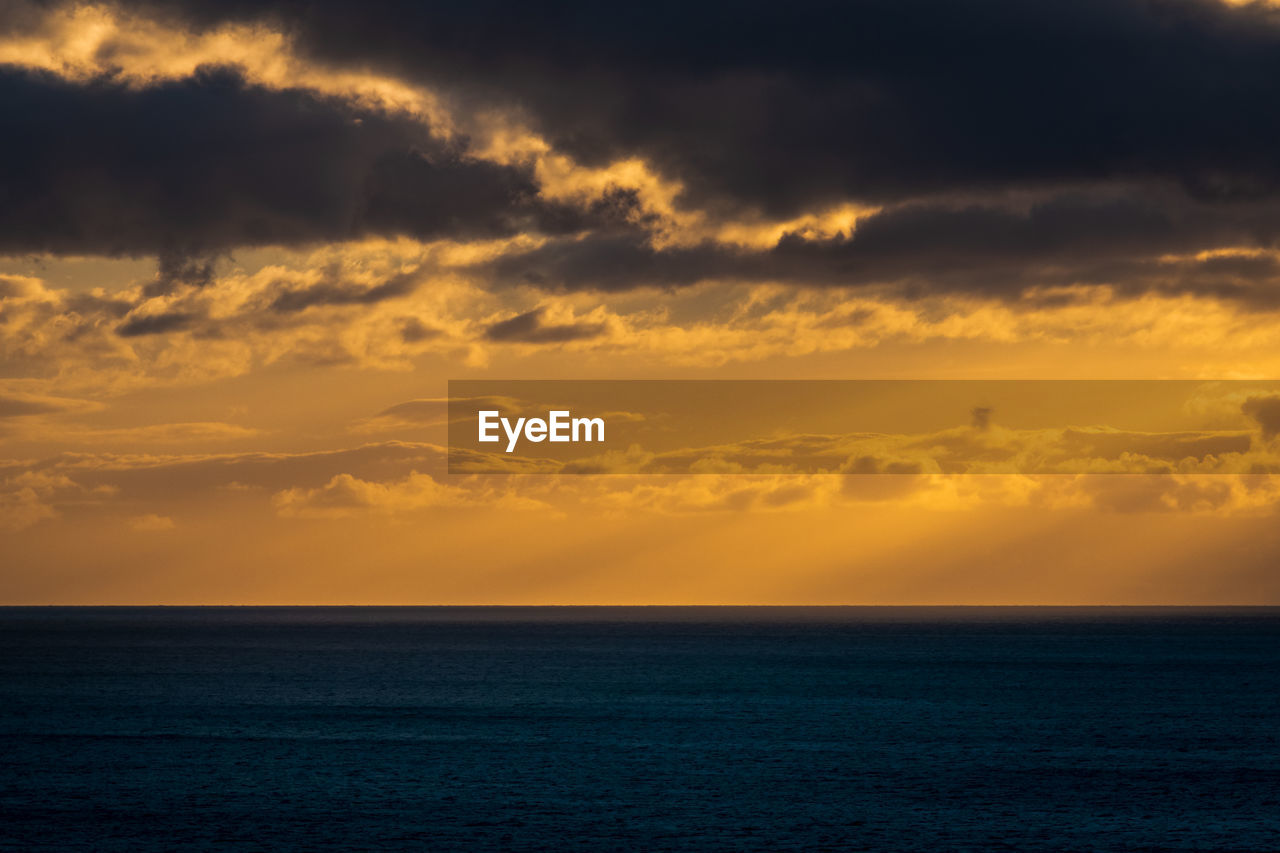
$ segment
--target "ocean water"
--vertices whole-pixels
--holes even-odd
[[[897,850],[1280,851],[1280,610],[820,608],[0,608],[0,847],[7,850],[350,849],[499,850]]]

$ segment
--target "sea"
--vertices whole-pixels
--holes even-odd
[[[17,851],[326,850],[541,851],[1280,851],[1280,608],[309,607],[0,608],[0,849]]]

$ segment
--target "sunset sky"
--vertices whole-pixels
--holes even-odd
[[[90,4],[8,0],[0,5],[0,604],[1280,604],[1280,397],[1218,395],[1215,427],[1238,435],[1246,467],[1221,468],[1222,450],[1168,458],[1173,473],[1015,474],[847,477],[853,471],[610,476],[447,474],[443,401],[449,379],[1100,379],[1280,380],[1280,7],[1213,0],[875,0],[758,4],[533,4],[199,0]]]

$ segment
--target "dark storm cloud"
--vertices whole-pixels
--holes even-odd
[[[604,333],[604,324],[592,323],[548,324],[543,321],[544,309],[539,308],[489,326],[485,333],[485,339],[496,342],[543,343],[562,343],[598,337]]]
[[[1153,292],[1215,296],[1262,308],[1280,307],[1280,265],[1269,255],[1193,256],[1195,252],[1244,246],[1274,249],[1280,241],[1280,204],[1251,203],[1210,210],[1172,194],[1134,191],[1122,194],[1069,192],[1029,206],[913,204],[892,208],[863,220],[852,235],[813,239],[797,234],[787,235],[769,250],[753,250],[710,243],[656,250],[643,232],[600,234],[584,239],[551,241],[527,253],[506,256],[490,265],[498,281],[553,289],[621,291],[638,287],[676,288],[707,280],[787,282],[818,286],[897,285],[907,293],[966,292],[998,297],[1018,297],[1035,288],[1082,284],[1109,285],[1122,294]],[[1041,302],[1074,297],[1039,295]]]
[[[228,21],[262,22],[289,34],[302,57],[328,66],[380,71],[439,89],[464,121],[478,109],[506,106],[524,117],[558,149],[591,164],[638,155],[686,186],[681,203],[732,216],[751,211],[780,217],[851,199],[886,206],[849,236],[817,240],[794,234],[764,253],[710,244],[655,251],[647,230],[655,221],[635,190],[615,189],[585,209],[546,204],[531,171],[468,160],[465,147],[445,147],[416,122],[304,92],[258,90],[223,70],[136,91],[101,80],[78,86],[15,71],[0,73],[0,250],[164,255],[173,259],[149,290],[151,296],[206,279],[211,257],[233,246],[332,240],[367,234],[479,237],[526,231],[593,233],[494,262],[497,279],[552,289],[675,288],[708,279],[896,286],[909,295],[932,290],[1011,296],[1037,286],[1109,284],[1121,292],[1197,293],[1265,307],[1280,306],[1280,274],[1270,258],[1184,259],[1207,248],[1277,246],[1280,212],[1280,13],[1259,4],[1233,9],[1215,0],[865,0],[857,2],[597,4],[425,4],[403,0],[368,0],[357,8],[339,0],[133,0],[122,7],[198,30]],[[277,312],[377,297],[337,285],[302,297],[282,296]],[[9,15],[18,29],[40,19],[28,2]],[[511,334],[559,334],[517,325]]]
[[[1280,303],[1280,270],[1272,257],[1174,257],[1190,251],[1244,245],[1274,247],[1280,239],[1280,204],[1258,202],[1209,208],[1173,193],[1136,188],[1123,191],[1068,191],[1028,205],[911,203],[862,219],[854,233],[822,240],[787,234],[771,249],[756,251],[709,243],[656,250],[642,231],[617,232],[580,239],[550,241],[527,253],[506,256],[492,263],[493,274],[502,282],[569,290],[588,289],[616,291],[640,287],[676,288],[705,280],[776,281],[835,286],[895,284],[922,291],[963,291],[1013,297],[1032,287],[1077,284],[1109,284],[1126,293],[1154,290],[1212,295],[1267,306]]]
[[[350,238],[366,233],[411,235],[415,237],[500,235],[539,225],[544,209],[535,199],[537,187],[529,173],[474,160],[430,138],[420,122],[356,109],[340,101],[299,91],[269,91],[248,85],[232,71],[207,69],[184,81],[135,90],[105,80],[78,86],[38,74],[0,69],[0,242],[0,253],[33,252],[160,255],[163,263],[153,290],[166,293],[177,283],[198,284],[212,274],[207,254],[236,246],[303,243]]]
[[[879,200],[1033,183],[1166,178],[1200,198],[1227,199],[1272,196],[1280,186],[1280,115],[1272,108],[1280,94],[1280,26],[1264,4],[1232,9],[1214,0],[866,0],[858,2],[601,4],[584,0],[554,5],[510,3],[425,4],[403,0],[371,0],[354,9],[342,0],[279,0],[273,3],[190,0],[180,5],[195,22],[271,17],[298,35],[302,48],[321,61],[373,66],[451,88],[462,99],[520,105],[557,147],[593,161],[640,154],[687,183],[693,201],[747,203],[778,214],[848,197]]]

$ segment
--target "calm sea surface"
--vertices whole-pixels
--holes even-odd
[[[1280,850],[1280,610],[792,608],[0,608],[0,848],[13,850],[350,849],[480,850]]]

